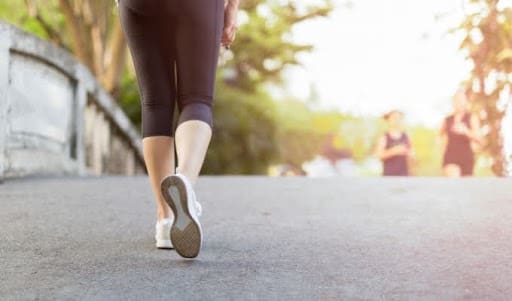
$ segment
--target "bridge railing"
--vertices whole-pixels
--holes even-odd
[[[143,159],[139,133],[118,105],[100,86],[89,70],[75,59],[71,54],[55,45],[23,31],[9,24],[0,22],[0,178],[16,177],[32,174],[72,174],[81,175],[113,173],[118,174],[134,174],[146,172]]]

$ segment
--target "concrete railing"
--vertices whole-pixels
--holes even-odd
[[[36,37],[6,23],[0,22],[0,178],[24,176],[30,174],[75,174],[80,175],[113,173],[126,174],[145,173],[139,133],[121,109],[101,87],[87,68],[81,64],[69,53],[53,44]]]

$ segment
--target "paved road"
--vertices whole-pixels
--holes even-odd
[[[475,179],[459,180],[433,179],[322,179],[246,177],[201,177],[196,190],[205,212],[202,221],[205,232],[204,248],[197,260],[184,260],[173,251],[154,249],[154,208],[146,176],[26,178],[7,181],[0,185],[0,300],[329,300],[508,300],[512,294],[512,179]]]

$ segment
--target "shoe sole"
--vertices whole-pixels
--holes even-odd
[[[193,206],[189,197],[184,180],[179,175],[171,175],[166,177],[162,180],[161,187],[162,194],[173,212],[175,217],[171,229],[171,241],[177,253],[181,256],[187,258],[193,258],[198,256],[202,242],[202,233],[200,223],[190,212],[190,207]]]

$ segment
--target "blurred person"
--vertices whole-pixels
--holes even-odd
[[[150,0],[116,0],[122,27],[135,69],[142,107],[142,144],[144,159],[157,207],[155,234],[156,248],[175,248],[178,254],[189,259],[198,256],[202,242],[202,230],[198,218],[201,213],[201,207],[196,198],[194,187],[204,161],[212,134],[213,120],[212,111],[216,72],[221,45],[228,48],[234,40],[237,27],[236,18],[239,0],[190,0],[184,1],[170,0],[166,1]],[[179,114],[175,130],[173,119],[176,106]],[[177,158],[173,158],[175,146]]]
[[[468,111],[469,105],[467,95],[463,89],[459,89],[455,94],[452,99],[453,112],[443,120],[440,130],[440,136],[442,141],[443,157],[442,167],[444,175],[450,177],[472,176],[475,162],[475,157],[471,142],[480,143],[481,139],[479,133],[480,123],[478,117]]]
[[[403,129],[403,113],[397,110],[392,110],[383,116],[383,119],[387,121],[388,127],[387,131],[379,138],[376,148],[375,155],[382,161],[383,167],[383,176],[409,176],[409,168],[408,163],[409,159],[413,157],[413,153],[409,138],[407,134]]]

